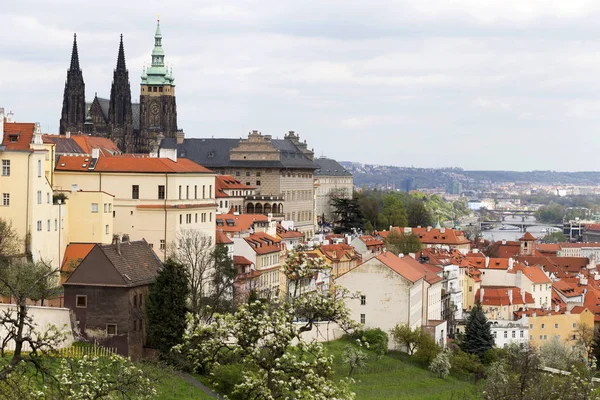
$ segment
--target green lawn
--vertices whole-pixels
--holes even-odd
[[[156,383],[157,395],[157,399],[166,400],[191,399],[212,399],[212,397],[208,396],[200,389],[195,387],[187,382],[174,371],[169,368],[158,367],[151,364],[143,364],[143,368],[150,373]]]
[[[356,382],[351,387],[356,394],[356,399],[367,399],[371,400],[380,399],[448,399],[459,400],[480,398],[481,388],[452,376],[442,379],[438,378],[428,371],[425,367],[414,362],[405,354],[397,352],[391,352],[377,360],[372,352],[366,350],[370,356],[368,364],[366,368],[352,375]],[[347,376],[347,367],[341,363],[341,354],[348,341],[340,340],[333,342],[325,343],[326,348],[335,356],[334,366],[337,377],[342,378]]]

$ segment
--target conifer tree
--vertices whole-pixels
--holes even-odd
[[[481,304],[478,300],[472,309],[468,318],[465,331],[465,336],[461,346],[463,351],[481,356],[494,346],[494,340],[488,320],[483,311]]]
[[[167,356],[173,346],[179,344],[186,327],[186,318],[189,289],[185,267],[169,258],[164,264],[162,269],[150,290],[148,299],[146,303],[147,309],[148,324],[147,339],[150,346],[159,350],[163,357]]]

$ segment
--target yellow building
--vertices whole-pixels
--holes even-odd
[[[215,242],[215,173],[185,158],[178,158],[174,152],[163,151],[160,157],[139,157],[128,155],[110,157],[80,156],[60,156],[55,167],[55,189],[75,192],[100,191],[114,196],[112,209],[113,227],[114,234],[129,235],[131,241],[145,239],[162,259],[166,259],[168,246],[175,242],[177,233],[183,230],[198,230]],[[103,212],[104,199],[98,205]]]
[[[529,331],[529,343],[535,346],[539,346],[550,340],[554,337],[558,337],[562,341],[570,343],[574,345],[577,338],[576,329],[583,324],[593,328],[594,324],[594,314],[584,307],[577,306],[570,311],[554,311],[538,309],[531,309],[524,311],[516,312],[517,318],[528,317]]]

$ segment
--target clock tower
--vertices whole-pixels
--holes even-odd
[[[177,116],[174,77],[173,79],[172,70],[165,66],[164,59],[164,52],[162,46],[162,36],[160,28],[160,22],[158,19],[152,55],[151,65],[144,69],[141,79],[140,102],[140,132],[135,145],[136,152],[149,152],[149,142],[161,134],[168,138],[174,138],[177,131]]]

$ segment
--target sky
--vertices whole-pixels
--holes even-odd
[[[77,33],[80,60],[86,87],[86,101],[91,101],[95,94],[108,98],[122,32],[133,97],[139,100],[139,85],[143,64],[149,63],[157,17],[159,13],[166,61],[172,67],[177,87],[178,125],[188,137],[245,137],[253,129],[281,138],[292,129],[320,156],[371,164],[425,167],[459,167],[467,169],[600,171],[600,2],[579,0],[403,0],[275,0],[64,1],[4,0],[0,9],[0,107],[14,111],[16,121],[41,123],[44,131],[57,133],[66,73],[70,61],[73,33]]]

